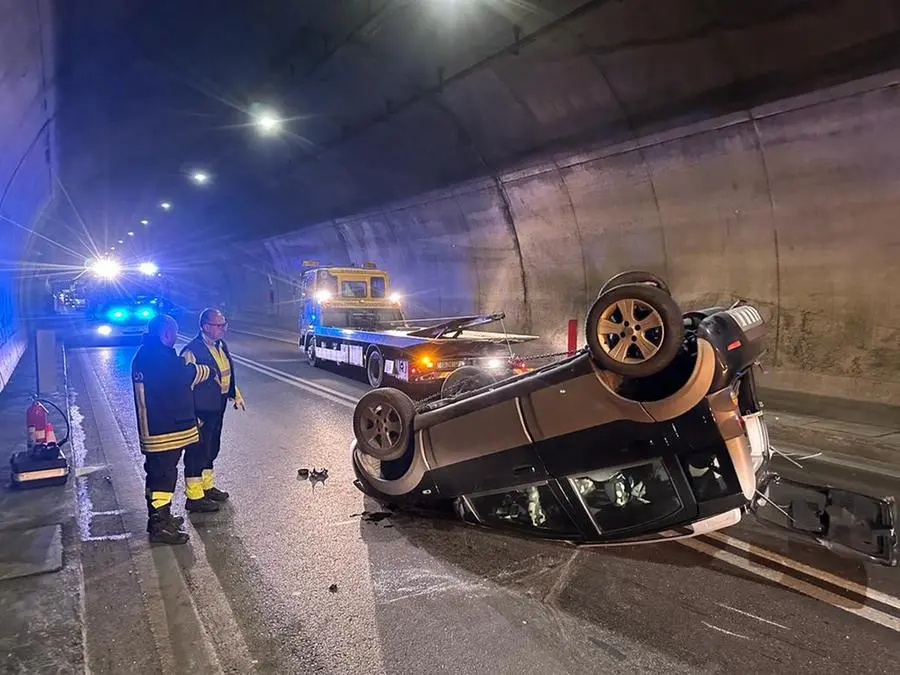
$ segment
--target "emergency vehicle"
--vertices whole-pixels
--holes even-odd
[[[300,284],[299,347],[306,355],[309,364],[315,366],[324,361],[364,370],[371,387],[381,387],[389,377],[395,386],[404,384],[438,385],[454,371],[464,366],[476,366],[491,377],[499,378],[527,371],[525,364],[513,351],[513,345],[535,340],[538,336],[482,331],[473,328],[501,321],[504,313],[410,320],[404,315],[400,295],[391,291],[389,274],[369,261],[358,267],[320,266],[317,261],[303,261],[304,271]]]

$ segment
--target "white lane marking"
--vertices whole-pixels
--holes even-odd
[[[349,408],[354,408],[357,401],[344,394],[322,387],[275,369],[232,353],[232,357],[237,363],[278,380],[322,397]]]
[[[230,328],[230,331],[262,338],[294,345],[299,349],[299,334],[296,340],[291,340],[270,334],[264,334],[243,329],[237,328]]]
[[[723,550],[696,539],[686,539],[678,542],[697,551],[795,591],[900,633],[900,619],[867,606],[850,607],[846,598],[786,574],[742,558],[729,551]]]
[[[741,635],[718,627],[708,623],[706,621],[702,621],[703,624],[709,628],[723,633],[728,635],[733,636],[744,639],[749,639],[747,636]]]
[[[896,609],[900,609],[900,598],[895,597],[867,587],[852,581],[772,552],[760,547],[718,532],[710,532],[707,536],[746,552],[762,557],[770,561],[808,575],[835,586],[878,602]]]
[[[739,609],[721,603],[717,603],[719,606],[743,615],[780,628],[786,630],[790,630],[788,627],[778,623]]]
[[[90,536],[81,540],[84,541],[93,542],[104,541],[116,541],[123,540],[131,538],[131,532],[126,532],[121,534],[97,536]]]
[[[90,514],[93,516],[101,516],[120,515],[126,512],[124,509],[113,509],[115,510],[99,511],[94,511]]]

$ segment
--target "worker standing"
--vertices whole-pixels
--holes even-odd
[[[150,321],[140,347],[132,360],[131,373],[141,452],[144,456],[145,485],[148,514],[147,531],[152,542],[171,544],[182,544],[188,541],[188,534],[180,529],[184,522],[183,517],[172,516],[171,507],[178,475],[178,466],[183,450],[199,439],[198,422],[194,407],[193,388],[209,379],[212,371],[202,364],[189,364],[177,354],[174,348],[178,330],[177,322],[169,315],[159,315]]]
[[[219,503],[228,499],[229,494],[215,486],[214,465],[220,450],[224,416],[229,400],[234,400],[234,409],[245,410],[242,394],[236,384],[233,362],[224,337],[227,327],[227,322],[222,312],[214,308],[207,308],[200,314],[198,335],[185,346],[181,353],[187,363],[195,363],[208,366],[215,376],[194,389],[195,406],[200,422],[200,438],[198,442],[187,448],[185,455],[185,486],[187,510],[194,512],[210,512],[219,510]]]

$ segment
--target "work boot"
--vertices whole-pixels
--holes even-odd
[[[220,509],[219,505],[214,501],[205,496],[200,499],[186,499],[185,504],[186,510],[193,513],[201,512],[215,512]]]
[[[152,543],[159,543],[171,545],[177,545],[186,543],[189,539],[188,534],[180,530],[179,527],[171,515],[169,506],[167,505],[154,511],[148,518],[148,529],[149,538]]]
[[[170,523],[176,530],[182,527],[185,521],[184,516],[176,516],[171,513],[171,505],[167,505],[158,509],[153,509],[151,506],[148,512],[148,519],[147,532],[149,533],[151,529],[151,524],[154,520],[155,514],[157,520],[161,519]]]
[[[216,502],[222,502],[226,501],[229,497],[229,493],[221,490],[216,487],[212,487],[212,488],[205,490],[205,496],[206,498]]]

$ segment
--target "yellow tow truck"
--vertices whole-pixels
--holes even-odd
[[[471,330],[476,327],[502,321],[504,313],[418,319],[409,319],[404,314],[400,295],[392,290],[388,273],[370,262],[357,266],[322,266],[316,261],[303,261],[304,271],[301,281],[301,307],[298,320],[299,346],[313,367],[322,361],[364,369],[371,387],[381,387],[389,377],[394,387],[407,383],[440,385],[451,373],[464,366],[477,367],[488,376],[497,379],[529,370],[523,361],[512,352],[512,345],[535,340],[537,336]]]

